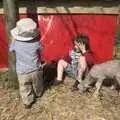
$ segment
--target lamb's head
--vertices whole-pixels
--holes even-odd
[[[93,83],[93,79],[90,74],[90,72],[86,77],[78,86],[79,92],[82,93],[86,92],[90,87],[91,83]]]
[[[82,93],[86,92],[88,88],[88,86],[83,83],[85,82],[81,82],[78,86],[79,92]]]

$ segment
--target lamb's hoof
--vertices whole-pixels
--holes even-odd
[[[86,92],[86,89],[84,87],[84,85],[83,87],[80,83],[78,86],[78,90],[80,94],[82,94]]]
[[[93,93],[93,97],[97,99],[98,97],[99,99],[100,94],[98,93]]]

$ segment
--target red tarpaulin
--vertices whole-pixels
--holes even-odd
[[[1,14],[0,19],[0,69],[3,68],[7,68],[8,66],[8,42],[7,37],[5,31],[5,23],[4,18]]]
[[[35,20],[40,28],[41,34],[41,42],[43,43],[44,47],[42,55],[42,59],[48,62],[52,60],[57,60],[66,56],[71,48],[72,48],[73,42],[72,42],[77,34],[82,33],[83,33],[89,36],[90,40],[90,44],[91,48],[94,53],[94,58],[96,63],[100,63],[110,59],[112,58],[112,54],[114,43],[116,28],[117,15],[93,15],[88,14],[70,15],[41,15],[33,14],[31,15],[22,15],[20,16],[21,18],[26,17],[30,17]],[[7,40],[4,29],[5,28],[4,23],[3,17],[1,15],[0,17],[0,34],[1,32],[0,41],[0,67],[6,67],[8,64],[8,49]]]
[[[90,40],[90,44],[91,48],[94,53],[94,55],[95,63],[99,63],[103,62],[112,58],[112,54],[114,43],[115,34],[116,30],[116,21],[117,16],[113,15],[94,15],[82,14],[80,15],[56,15],[42,16],[41,18],[40,14],[38,17],[39,25],[41,29],[41,34],[42,38],[41,39],[44,45],[43,57],[45,61],[56,60],[61,58],[66,55],[71,48],[72,46],[72,41],[77,34],[82,33],[83,33],[89,36]]]

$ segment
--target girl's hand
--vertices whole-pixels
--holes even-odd
[[[82,53],[83,55],[86,51],[85,44],[83,44],[82,42],[78,44],[78,46]]]

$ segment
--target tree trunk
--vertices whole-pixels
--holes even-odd
[[[8,38],[9,41],[7,42],[9,43],[11,42],[11,38],[10,31],[12,28],[16,26],[16,22],[18,18],[18,5],[17,7],[18,0],[3,0],[4,12],[6,24],[6,31]],[[14,87],[14,88],[18,87],[17,77],[15,69],[15,54],[13,53],[11,54],[9,54],[9,65],[8,78],[8,82],[7,86],[10,87]]]

